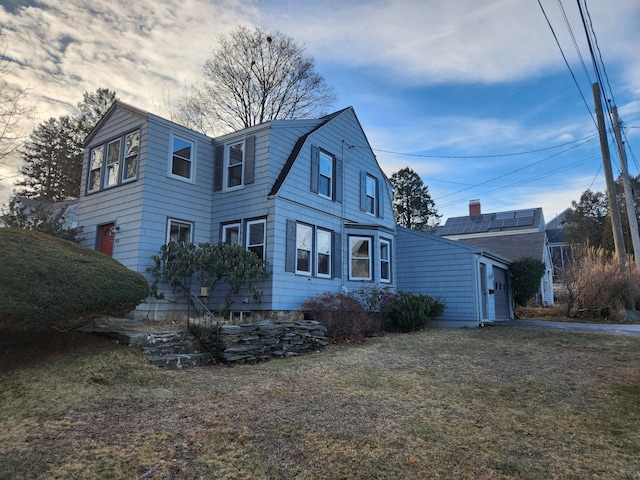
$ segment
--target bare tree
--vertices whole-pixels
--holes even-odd
[[[16,152],[23,139],[22,133],[19,127],[19,122],[32,111],[23,105],[24,97],[26,93],[26,89],[17,90],[12,90],[5,79],[9,70],[10,64],[5,55],[6,49],[0,54],[0,165],[4,164],[7,158]]]
[[[305,48],[280,31],[268,32],[260,27],[253,30],[241,26],[226,37],[221,37],[217,48],[213,50],[211,58],[205,62],[203,80],[184,95],[179,102],[172,116],[175,121],[207,134],[215,134],[241,129],[276,119],[307,118],[324,114],[326,109],[332,106],[336,97],[332,88],[327,85],[323,77],[314,70],[315,62],[313,58],[305,55]]]

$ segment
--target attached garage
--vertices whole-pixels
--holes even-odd
[[[432,323],[436,326],[459,327],[475,327],[491,320],[513,318],[511,304],[511,293],[508,274],[509,262],[506,258],[480,248],[426,233],[398,227],[396,231],[396,263],[395,274],[397,289],[442,298],[446,305],[445,313]]]

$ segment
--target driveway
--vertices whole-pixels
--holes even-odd
[[[485,323],[485,326],[517,327],[558,330],[587,332],[596,333],[604,333],[640,336],[640,324],[602,324],[580,323],[528,320],[503,320],[499,321]]]

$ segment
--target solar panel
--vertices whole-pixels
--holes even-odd
[[[512,211],[510,212],[501,212],[496,214],[495,216],[495,220],[503,220],[510,219],[514,218],[514,213],[516,213]]]
[[[521,218],[517,218],[517,226],[528,226],[533,225],[534,221],[534,217],[532,215],[531,217]]]
[[[503,227],[514,227],[518,225],[518,219],[514,218],[512,218],[504,220]]]
[[[516,211],[515,214],[515,218],[532,217],[534,216],[535,212],[535,210],[524,210],[520,211]]]

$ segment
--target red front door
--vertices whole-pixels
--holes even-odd
[[[99,251],[111,257],[113,252],[114,230],[114,224],[110,223],[99,227],[98,236],[99,234],[98,249]]]

